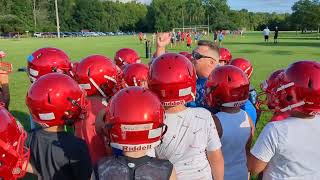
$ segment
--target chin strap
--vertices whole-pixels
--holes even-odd
[[[306,104],[304,101],[300,101],[302,102],[299,102],[295,104],[290,105],[282,109],[279,110],[282,112],[284,112],[289,111],[295,108],[302,106]]]
[[[95,81],[91,78],[89,78],[89,80],[93,85],[99,92],[103,97],[107,97],[100,87],[97,85]]]

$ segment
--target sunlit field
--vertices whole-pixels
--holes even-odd
[[[145,58],[145,45],[138,42],[139,41],[131,36],[111,36],[109,37],[79,38],[47,39],[40,38],[26,39],[0,39],[0,49],[6,52],[7,56],[4,60],[12,63],[14,67],[14,71],[10,76],[10,91],[11,95],[10,110],[15,117],[22,123],[27,130],[29,129],[28,110],[25,104],[25,96],[30,84],[29,80],[25,72],[17,72],[18,68],[26,67],[27,57],[35,50],[42,47],[55,47],[63,49],[70,57],[74,61],[78,61],[89,55],[96,54],[101,54],[113,59],[115,53],[119,48],[129,47],[138,51],[145,64],[150,60]],[[303,35],[292,32],[280,33],[280,37],[278,45],[273,43],[273,38],[271,38],[269,43],[265,43],[261,32],[246,33],[243,37],[227,36],[224,41],[223,46],[231,50],[233,57],[244,57],[249,59],[252,63],[254,67],[253,75],[251,82],[256,89],[259,90],[259,84],[274,70],[285,67],[292,62],[299,60],[320,60],[320,41],[317,34],[311,34]],[[269,118],[268,113],[264,113],[257,126],[256,134],[257,136]],[[171,52],[187,51],[186,45],[182,44],[174,48],[167,49]],[[212,36],[208,37],[203,37],[203,39],[212,39]]]

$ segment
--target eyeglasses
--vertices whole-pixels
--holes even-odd
[[[193,51],[192,54],[192,56],[194,60],[198,60],[204,58],[209,58],[214,60],[217,61],[217,60],[211,57],[203,55],[197,52]]]

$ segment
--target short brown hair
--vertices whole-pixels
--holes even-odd
[[[219,57],[219,49],[215,44],[214,42],[207,40],[199,40],[197,45],[200,46],[204,46],[209,47],[209,49],[218,54]]]

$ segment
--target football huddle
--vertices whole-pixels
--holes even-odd
[[[228,48],[219,48],[215,42],[200,39],[192,52],[167,52],[166,47],[170,45],[171,37],[170,33],[158,33],[156,39],[156,50],[148,65],[141,62],[139,54],[131,48],[123,48],[117,51],[113,59],[99,54],[90,55],[77,62],[72,62],[67,54],[60,48],[46,47],[33,51],[27,58],[27,71],[31,84],[24,100],[30,112],[30,125],[31,129],[28,133],[24,128],[9,112],[3,102],[0,108],[0,179],[12,180],[24,177],[27,173],[34,174],[39,179],[52,180],[67,180],[71,179],[82,180],[177,180],[247,180],[254,176],[267,180],[316,180],[320,179],[320,154],[319,150],[320,124],[320,62],[308,60],[298,61],[274,72],[260,85],[258,92],[250,83],[251,74],[256,73],[250,61],[244,57],[234,57]],[[262,113],[268,111],[274,114],[254,143],[253,139],[256,125]]]

